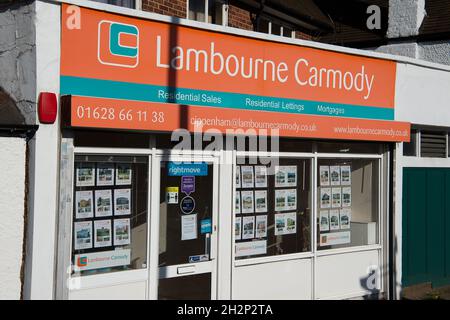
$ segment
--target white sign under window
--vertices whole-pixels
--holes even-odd
[[[235,250],[235,255],[236,257],[247,256],[265,254],[267,253],[267,241],[265,240],[261,240],[259,241],[252,241],[236,243]]]
[[[338,245],[350,243],[351,239],[351,235],[350,231],[347,231],[343,232],[339,232],[323,234],[320,234],[320,246]]]
[[[75,261],[74,270],[75,272],[80,271],[90,270],[103,268],[110,267],[125,266],[131,263],[131,249],[122,249],[120,250],[115,250],[98,252],[82,254],[75,255]]]

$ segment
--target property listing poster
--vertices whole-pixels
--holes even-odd
[[[114,192],[114,215],[118,216],[121,215],[129,215],[131,212],[131,189],[115,189]]]
[[[253,166],[241,166],[241,187],[244,188],[253,188],[254,186],[254,181]]]
[[[235,196],[235,213],[237,214],[241,213],[241,193],[240,191],[236,191]]]
[[[74,245],[76,250],[86,249],[90,249],[93,245],[92,240],[92,222],[90,221],[84,221],[80,222],[75,222],[74,227],[74,237],[75,237],[74,241]]]
[[[320,182],[320,186],[329,186],[330,184],[330,170],[329,166],[320,166],[319,173]]]
[[[275,190],[275,211],[289,211],[296,210],[297,208],[297,189],[281,189],[279,190]]]
[[[275,214],[275,235],[283,235],[292,234],[296,233],[296,226],[297,222],[296,217],[296,213],[294,212],[289,212],[291,213]]]
[[[95,164],[93,163],[84,163],[80,165],[79,165],[76,170],[76,186],[79,187],[90,186],[94,186],[95,184]]]
[[[258,215],[260,216],[256,216],[255,233],[256,234],[255,237],[258,238],[265,238],[267,235],[267,215]]]
[[[131,164],[125,163],[120,163],[116,164],[116,185],[130,185],[132,182],[132,171]]]
[[[242,227],[241,229],[242,223],[242,218],[240,217],[236,217],[235,220],[235,240],[241,240],[242,236]]]
[[[249,190],[245,191],[241,191],[241,213],[246,214],[255,212],[254,211],[254,196],[253,198],[254,192],[252,191],[247,191]]]
[[[321,210],[320,213],[319,218],[320,228],[320,232],[327,231],[331,230],[330,229],[329,215],[329,211],[327,210]]]
[[[253,216],[247,216],[242,218],[242,239],[252,239],[256,236],[254,236],[255,226],[255,217]]]
[[[99,163],[97,166],[97,186],[109,186],[114,185],[114,164],[110,163]]]
[[[237,188],[241,188],[241,171],[240,166],[236,166],[235,177],[235,187]]]
[[[255,166],[255,188],[266,188],[267,186],[267,167],[263,166]]]
[[[112,214],[112,191],[110,190],[96,190],[95,193],[95,201],[96,205],[95,210],[95,216],[98,217],[102,217],[111,216]]]
[[[255,196],[255,212],[258,213],[262,213],[267,212],[268,208],[267,201],[267,191],[265,190],[255,190],[254,194]]]
[[[297,166],[276,166],[275,169],[275,186],[276,188],[281,187],[296,187],[297,185]]]
[[[108,247],[112,245],[111,219],[107,219],[109,220],[98,220],[94,221],[94,247],[97,248],[104,247]]]
[[[129,217],[124,219],[115,219],[114,222],[114,245],[126,245],[130,244],[131,240],[130,227],[130,221]]]
[[[82,219],[89,218],[93,217],[93,192],[91,191],[76,191],[76,204],[75,208],[76,212],[76,218],[78,219]]]

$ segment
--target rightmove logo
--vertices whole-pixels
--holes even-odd
[[[131,68],[135,68],[139,62],[139,31],[137,27],[133,25],[104,20],[99,22],[98,29],[98,59],[100,63],[107,65]]]

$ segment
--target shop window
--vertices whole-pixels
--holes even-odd
[[[265,33],[271,34],[270,33],[270,21],[266,19],[262,18],[261,18],[259,22],[258,28],[258,32]]]
[[[421,157],[425,157],[444,158],[447,156],[447,137],[446,133],[442,132],[430,131],[420,131],[420,151]]]
[[[281,34],[285,37],[294,37],[294,30],[291,28],[287,27],[283,27],[283,34]]]
[[[72,276],[81,276],[120,271],[147,268],[147,236],[148,158],[141,156],[76,155],[74,168],[72,243]]]
[[[267,33],[269,34],[282,36],[292,38],[294,37],[294,29],[293,27],[282,22],[268,17],[261,17],[257,26],[257,31],[263,33]]]
[[[276,35],[282,35],[282,28],[281,24],[280,24],[273,22],[271,24],[271,34]]]
[[[210,23],[220,25],[226,25],[227,15],[227,7],[225,2],[220,0],[188,0],[188,19],[197,21]]]
[[[403,143],[403,156],[417,156],[417,130],[411,130],[411,135],[410,142]]]
[[[379,159],[319,159],[317,171],[317,200],[317,246],[318,250],[378,244],[379,190]]]
[[[136,0],[91,0],[93,1],[108,4],[115,5],[128,8],[136,9]]]
[[[235,242],[235,259],[244,259],[288,254],[311,251],[311,229],[310,225],[311,213],[311,160],[298,158],[280,158],[277,165],[268,165],[270,159],[242,158],[238,158],[236,167],[235,220],[234,230]]]

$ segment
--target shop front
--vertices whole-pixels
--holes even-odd
[[[139,18],[83,8],[78,12],[82,25],[76,26],[76,16],[69,5],[61,5],[61,60],[60,65],[61,131],[56,299],[331,299],[359,298],[364,296],[387,297],[389,284],[390,210],[392,203],[392,155],[396,142],[409,141],[410,123],[394,121],[396,62],[305,47],[271,37],[264,39],[252,35],[237,35],[227,29],[208,30],[186,23],[175,24],[160,20]]]

